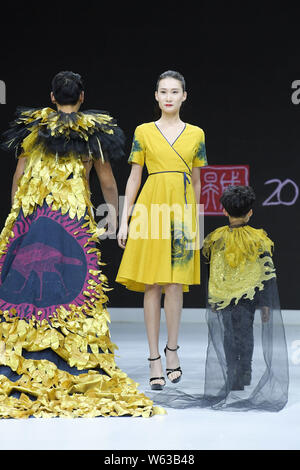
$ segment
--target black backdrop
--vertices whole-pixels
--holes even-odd
[[[74,70],[83,76],[86,89],[85,109],[108,109],[126,133],[128,155],[134,130],[138,124],[153,120],[155,82],[160,73],[169,69],[179,70],[186,77],[188,96],[182,115],[182,119],[205,129],[208,160],[210,164],[250,164],[250,183],[258,194],[252,225],[258,228],[263,227],[275,243],[274,259],[277,267],[282,308],[299,309],[299,277],[296,271],[300,261],[299,247],[300,231],[300,198],[295,199],[295,192],[300,184],[300,134],[299,122],[300,108],[295,80],[300,80],[299,37],[298,21],[300,10],[286,4],[243,2],[232,4],[226,2],[168,3],[152,5],[147,3],[103,6],[100,2],[89,1],[84,3],[64,2],[44,5],[40,2],[1,7],[1,52],[0,79],[6,84],[6,104],[0,105],[0,132],[6,129],[17,105],[37,107],[51,105],[49,98],[51,78],[60,70]],[[103,259],[107,264],[104,270],[113,289],[110,293],[110,307],[142,306],[143,295],[128,291],[114,282],[122,253],[115,240],[102,241]],[[1,154],[2,168],[0,174],[1,199],[0,220],[2,227],[9,210],[11,181],[16,163],[13,156]],[[184,307],[204,307],[204,285],[195,287],[184,298]],[[124,159],[114,170],[120,194],[124,194],[125,187],[130,168]],[[205,234],[227,221],[224,217],[205,216]],[[102,202],[101,191],[93,172],[91,183],[95,207]],[[262,205],[274,192],[269,205]],[[265,183],[273,179],[279,180],[270,184]]]

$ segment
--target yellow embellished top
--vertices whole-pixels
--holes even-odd
[[[272,259],[272,251],[273,243],[268,237],[264,230],[254,228],[246,225],[241,227],[231,228],[228,226],[220,227],[211,233],[205,238],[203,246],[203,254],[209,261],[209,274],[208,297],[209,304],[217,310],[224,309],[232,303],[237,304],[241,298],[253,300],[256,292],[264,289],[264,282],[276,277],[275,270]]]

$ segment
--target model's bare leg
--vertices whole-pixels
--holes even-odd
[[[183,293],[181,284],[170,284],[165,286],[165,290],[164,309],[165,310],[168,336],[167,344],[170,349],[176,349],[178,344],[178,339],[181,317],[183,302]],[[177,351],[169,351],[167,348],[166,353],[166,358],[167,368],[172,369],[179,367],[179,361]],[[171,381],[179,377],[182,374],[178,371],[172,373],[168,376]]]
[[[147,285],[145,290],[144,299],[144,316],[148,340],[149,346],[149,357],[153,359],[159,357],[159,333],[160,329],[161,307],[161,300],[162,288],[158,285]],[[164,376],[161,361],[160,359],[155,361],[150,361],[151,372],[150,377],[160,377]],[[151,382],[151,384],[159,384],[164,385],[164,380],[156,380]]]

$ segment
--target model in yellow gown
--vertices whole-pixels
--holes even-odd
[[[107,280],[102,270],[101,253],[98,246],[98,230],[92,214],[92,207],[82,157],[97,159],[116,151],[120,144],[120,130],[110,115],[95,111],[65,113],[48,108],[20,110],[11,130],[6,133],[3,148],[21,150],[20,158],[27,158],[25,170],[19,181],[13,204],[0,237],[0,418],[119,416],[125,415],[149,417],[156,412],[150,399],[138,391],[137,384],[117,367],[114,351],[117,347],[111,340],[108,324],[110,320],[106,306],[108,289]]]
[[[191,179],[192,168],[205,166],[207,162],[206,158],[204,132],[201,128],[190,124],[185,124],[184,128],[172,144],[168,141],[154,121],[138,126],[135,131],[129,163],[135,163],[142,166],[146,165],[149,175],[141,191],[132,214],[128,238],[116,281],[124,285],[130,290],[145,291],[145,285],[178,283],[183,285],[183,291],[188,291],[188,285],[200,284],[199,230],[196,209],[195,195]]]

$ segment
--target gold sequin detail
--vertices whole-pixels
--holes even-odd
[[[210,270],[208,294],[210,305],[217,309],[222,309],[226,307],[234,300],[236,305],[242,297],[246,299],[253,299],[257,290],[263,290],[264,286],[263,281],[267,281],[276,276],[271,254],[273,243],[262,229],[258,230],[248,226],[231,229],[227,226],[216,230],[206,237],[203,247],[203,254],[210,259]]]
[[[105,305],[108,299],[106,293],[109,289],[105,275],[101,272],[101,251],[95,247],[99,234],[94,220],[91,215],[91,205],[84,167],[80,159],[69,157],[61,160],[57,163],[53,157],[43,154],[37,146],[28,154],[22,154],[28,157],[27,164],[23,175],[20,179],[12,208],[0,237],[0,256],[6,253],[8,241],[15,235],[12,230],[18,214],[22,209],[25,217],[33,213],[37,206],[42,206],[45,202],[55,210],[61,209],[63,214],[68,213],[70,217],[80,219],[85,215],[82,226],[90,236],[85,248],[97,254],[99,269],[90,270],[91,277],[88,289],[85,293],[86,300],[82,306],[69,304],[68,308],[58,307],[52,319],[40,321],[36,317],[26,321],[15,316],[15,309],[0,311],[3,320],[0,324],[0,365],[7,366],[21,377],[14,382],[0,374],[0,418],[57,417],[68,417],[120,416],[125,415],[149,417],[155,414],[166,414],[162,408],[153,406],[153,402],[138,390],[138,384],[131,379],[116,365],[114,352],[117,347],[111,340],[108,325],[110,318]],[[82,370],[101,368],[106,374],[94,370],[74,375],[59,369],[55,364],[45,359],[40,360],[26,359],[23,354],[23,350],[31,352],[47,350],[51,349],[72,367]],[[10,395],[15,391],[20,392],[20,397],[16,398]]]

